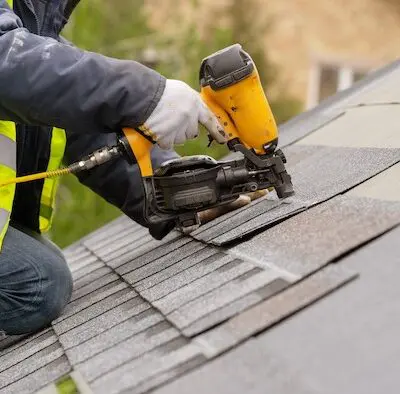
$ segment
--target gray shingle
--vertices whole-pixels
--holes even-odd
[[[99,259],[95,256],[89,251],[87,251],[87,253],[83,258],[83,256],[78,259],[80,260],[76,260],[72,262],[69,258],[68,260],[68,264],[71,271],[73,273],[85,267],[94,263],[99,262]]]
[[[0,355],[4,355],[11,351],[13,351],[19,347],[24,345],[29,342],[33,341],[50,331],[52,331],[52,328],[46,328],[34,334],[26,334],[11,336],[5,336],[0,342]]]
[[[308,207],[326,200],[351,188],[389,167],[400,160],[400,150],[394,149],[387,149],[365,148],[361,149],[351,148],[341,148],[314,146],[292,145],[285,152],[288,158],[288,170],[292,177],[296,193],[294,197],[281,202],[264,200],[255,202],[251,205],[240,210],[235,215],[229,214],[217,219],[215,223],[211,222],[208,226],[195,231],[192,236],[200,240],[207,241],[217,245],[222,245],[240,238],[262,228],[266,228],[275,223],[300,212]]]
[[[57,342],[57,338],[52,330],[48,330],[36,338],[26,342],[25,344],[13,347],[7,353],[0,351],[0,372],[18,363],[40,351],[45,348]]]
[[[150,254],[138,258],[124,267],[124,271],[133,271],[123,277],[130,282],[137,282],[145,278],[155,274],[189,256],[194,256],[195,254],[208,247],[196,241],[191,242],[186,244],[180,248],[173,251],[172,252],[157,259],[151,259],[149,262]]]
[[[0,372],[0,389],[4,388],[4,387],[13,383],[27,375],[32,373],[55,360],[63,356],[64,352],[58,343],[55,343],[39,351],[33,355],[24,359],[24,360]]]
[[[272,210],[283,203],[277,199],[272,199],[262,198],[262,199],[253,201],[250,205],[246,206],[227,214],[208,223],[208,226],[202,226],[197,230],[190,234],[195,238],[207,242],[217,237],[225,232],[227,227],[230,229],[239,227],[244,223],[248,221],[250,217],[256,216]]]
[[[182,329],[190,325],[197,320],[205,316],[209,313],[222,307],[262,287],[278,278],[278,274],[272,270],[266,271],[259,269],[253,269],[240,277],[186,304],[168,315],[168,318],[173,324]]]
[[[66,350],[66,353],[72,364],[80,363],[120,343],[134,335],[143,332],[154,325],[166,319],[159,313],[152,309],[149,309],[123,322],[77,346]]]
[[[1,392],[3,394],[30,394],[51,383],[60,378],[64,375],[70,372],[71,368],[66,357],[62,356],[56,360],[19,380],[14,382],[6,387],[3,388]]]
[[[116,266],[115,263],[116,261],[118,265],[119,258],[125,258],[127,253],[133,253],[133,256],[137,257],[153,250],[157,248],[161,248],[165,244],[171,241],[180,237],[180,234],[173,232],[168,235],[161,241],[155,240],[149,235],[142,239],[136,241],[132,243],[118,249],[104,257],[105,261],[111,263],[114,268]]]
[[[133,228],[140,228],[140,226],[132,220],[126,216],[122,215],[122,216],[102,227],[102,228],[95,231],[90,234],[82,239],[81,242],[89,247],[98,245],[102,243],[107,240],[110,234],[116,234],[122,231],[127,231]]]
[[[80,325],[128,301],[138,296],[137,294],[133,289],[129,288],[124,288],[119,291],[115,293],[69,317],[64,319],[61,321],[54,324],[53,327],[57,334],[60,335],[70,330],[75,327]],[[141,302],[141,300],[137,300],[137,302]]]
[[[102,261],[96,260],[89,264],[88,264],[81,268],[77,270],[72,271],[72,276],[73,280],[84,277],[84,276],[94,272],[95,271],[105,266],[105,265]]]
[[[279,356],[293,370],[297,370],[303,377],[324,390],[318,391],[329,394],[342,393],[362,394],[367,393],[397,393],[400,381],[399,366],[400,342],[398,338],[400,323],[400,288],[399,284],[400,268],[400,226],[378,238],[342,259],[336,265],[360,272],[360,279],[314,304],[305,310],[257,337],[257,346],[264,350],[266,358]]]
[[[400,162],[374,177],[351,190],[347,194],[351,196],[373,198],[384,200],[393,201],[400,201],[400,189],[398,183],[400,183],[392,180],[400,180]]]
[[[125,282],[119,281],[115,281],[87,295],[69,303],[64,310],[61,316],[52,323],[58,323],[86,308],[127,287],[128,286]]]
[[[81,287],[89,284],[93,282],[103,276],[113,271],[109,268],[110,267],[104,266],[90,273],[81,277],[75,279],[74,282],[74,289],[75,291]]]
[[[135,289],[142,292],[145,297],[152,300],[154,299],[152,295],[160,291],[163,293],[173,291],[171,290],[174,286],[176,288],[190,281],[190,274],[202,276],[201,271],[212,270],[215,265],[215,262],[221,259],[224,255],[213,248],[204,248],[194,255],[182,260],[171,266],[135,284]],[[150,289],[146,293],[145,289]],[[179,281],[181,285],[178,284]]]
[[[167,322],[161,322],[146,330],[145,332],[139,333],[119,344],[88,360],[77,367],[81,374],[90,382],[100,377],[111,370],[115,369],[128,362],[170,341],[179,337],[180,333]]]
[[[301,120],[294,118],[292,122],[290,121],[284,124],[280,129],[279,144],[281,147],[285,147],[301,139],[310,134],[314,131],[335,120],[342,115],[342,111],[330,111],[326,113],[320,113],[315,116],[311,117],[306,117]],[[286,149],[283,149],[284,153],[286,153]]]
[[[159,284],[141,292],[142,296],[152,302],[164,297],[180,288],[189,284],[199,278],[222,267],[219,272],[223,271],[224,266],[234,260],[234,257],[221,253],[213,255],[209,258],[182,272]],[[237,261],[231,265],[240,265],[241,261]]]
[[[86,246],[92,250],[98,257],[106,259],[106,255],[109,255],[118,250],[140,241],[150,236],[149,235],[148,230],[144,228],[134,228],[132,229],[126,230],[116,233],[110,233],[106,240],[105,240],[99,244],[91,244],[90,246]]]
[[[165,314],[168,314],[189,302],[215,289],[253,269],[254,265],[243,261],[234,259],[214,271],[198,279],[179,288],[160,299],[159,299],[152,303]],[[225,257],[223,260],[229,261],[229,259]]]
[[[215,356],[225,351],[259,332],[266,329],[272,325],[300,310],[355,278],[356,274],[338,267],[330,265],[322,270],[281,292],[277,295],[262,302],[245,311],[213,329],[201,335],[195,340],[204,345],[208,356]]]
[[[255,208],[247,217],[247,211],[245,214],[247,221],[238,226],[232,226],[230,221],[225,222],[222,227],[220,235],[210,241],[213,245],[221,246],[241,238],[261,229],[266,229],[274,224],[297,214],[305,210],[306,208],[306,204],[293,198],[283,202],[278,206],[263,213]]]
[[[275,206],[279,205],[278,197],[274,191],[269,193],[265,196],[253,201],[247,206],[245,206],[227,213],[224,215],[220,216],[209,222],[201,225],[199,228],[191,233],[192,236],[196,236],[206,231],[211,235],[214,231],[213,232],[214,227],[225,221],[229,219],[235,219],[236,215],[254,206],[264,205],[268,206]]]
[[[335,122],[321,128],[300,141],[299,144],[314,145],[320,145],[336,147],[365,148],[395,148],[400,149],[400,135],[398,125],[399,105],[387,105],[371,107],[361,107],[348,109],[344,115]],[[379,132],[375,131],[379,129]]]
[[[176,238],[177,234],[173,232],[167,235],[162,241],[158,241],[152,238],[148,232],[138,237],[137,234],[126,235],[122,238],[118,244],[111,244],[105,248],[99,248],[98,252],[102,259],[107,262],[113,262],[115,259],[122,258],[128,253],[132,252],[137,256],[166,243]]]
[[[81,241],[78,241],[78,243],[73,244],[63,249],[63,253],[64,255],[67,259],[71,259],[71,261],[78,260],[79,260],[79,256],[83,253],[87,253],[87,248],[80,244]]]
[[[289,286],[289,282],[281,278],[278,278],[260,289],[245,296],[222,307],[211,312],[205,316],[195,321],[187,327],[183,329],[183,333],[188,336],[192,336],[218,324],[254,305],[276,294]]]
[[[142,312],[151,308],[150,304],[140,300],[140,296],[135,298],[121,305],[119,305],[113,309],[93,319],[86,322],[59,336],[59,340],[65,349],[75,346],[99,334],[108,330],[118,324]]]
[[[201,365],[206,361],[203,356],[199,355],[200,356],[194,357],[178,366],[163,372],[161,371],[155,376],[150,379],[143,382],[136,386],[134,390],[135,393],[146,393],[168,381],[181,376],[183,374]],[[193,386],[191,390],[193,392]]]
[[[291,174],[296,194],[295,198],[310,205],[323,201],[344,192],[353,187],[386,169],[400,160],[400,150],[394,149],[332,147],[318,146],[310,147],[308,156],[304,158],[292,166],[290,159],[292,152],[296,155],[297,150],[303,151],[304,148],[299,145],[294,145],[286,149],[286,154],[288,158],[288,170]]]
[[[110,274],[105,275],[82,287],[73,292],[71,299],[71,302],[76,300],[89,294],[115,281],[120,280],[120,279],[117,274],[112,273],[108,273]]]
[[[195,364],[203,363],[205,359],[200,350],[192,344],[188,344],[173,351],[163,351],[159,348],[158,351],[151,352],[140,358],[124,365],[119,368],[104,375],[91,385],[94,392],[101,394],[102,393],[112,394],[129,389],[130,393],[140,392],[140,385],[147,383],[151,385],[152,379],[169,371],[172,372],[168,375],[172,377],[177,373],[182,373],[184,366],[191,367]],[[159,380],[155,380],[153,384],[160,383]],[[190,363],[194,358],[196,362]]]
[[[188,373],[180,378],[165,385],[154,391],[154,394],[181,394],[194,393],[227,394],[263,394],[267,393],[278,394],[310,394],[325,393],[326,386],[316,391],[313,382],[307,381],[295,368],[291,368],[290,364],[285,362],[281,355],[286,352],[284,347],[281,352],[272,356],[268,349],[259,346],[256,340],[250,339],[244,344]],[[318,363],[322,359],[318,357]]]
[[[167,255],[172,252],[178,249],[191,242],[191,239],[187,237],[180,237],[164,244],[160,247],[148,248],[148,245],[143,245],[135,250],[125,254],[118,258],[114,259],[110,262],[108,264],[114,268],[115,268],[118,273],[122,275],[127,273],[137,268],[163,256]]]
[[[3,355],[15,348],[31,340],[31,338],[29,334],[14,335],[7,335],[2,331],[0,331],[0,354]]]
[[[284,270],[300,275],[306,275],[322,266],[340,255],[381,234],[400,222],[400,204],[396,202],[388,202],[370,199],[339,196],[298,215],[276,226],[246,242],[240,244],[233,248],[233,252],[237,251],[267,264],[272,261],[275,265]]]
[[[68,253],[63,250],[64,255],[68,260],[69,265],[73,266],[75,265],[79,265],[82,260],[85,260],[93,256],[91,252],[86,247],[82,246],[81,246],[72,253]]]

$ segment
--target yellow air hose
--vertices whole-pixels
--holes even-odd
[[[75,174],[84,170],[89,170],[92,168],[107,162],[123,154],[118,146],[113,146],[111,147],[105,147],[96,151],[79,161],[71,164],[67,167],[51,171],[38,173],[24,176],[0,180],[0,188],[8,185],[33,181],[41,179],[56,177],[69,174]]]
[[[38,173],[29,175],[12,178],[4,180],[0,180],[0,187],[3,187],[12,184],[23,183],[41,179],[50,178],[56,177],[72,173],[74,168],[68,167],[67,168],[63,168],[56,170],[45,172]]]

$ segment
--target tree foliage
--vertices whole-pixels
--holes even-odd
[[[107,2],[100,0],[85,0],[80,3],[65,31],[65,37],[81,48],[120,58],[133,59],[147,63],[154,67],[166,77],[184,80],[194,88],[198,90],[198,75],[200,62],[205,57],[219,49],[237,42],[241,43],[254,59],[260,73],[263,85],[266,90],[274,84],[278,72],[275,66],[271,63],[265,50],[263,38],[269,27],[269,21],[260,20],[257,15],[258,7],[254,0],[232,0],[228,8],[229,22],[225,27],[220,27],[218,15],[210,19],[206,28],[207,34],[201,34],[195,25],[182,24],[177,15],[176,25],[182,27],[180,33],[171,37],[166,35],[161,31],[154,31],[149,27],[143,10],[144,0],[118,0],[118,2]],[[79,183],[73,176],[62,179],[58,200],[58,209],[51,235],[52,239],[61,246],[65,246],[116,217],[120,212]],[[206,153],[217,158],[227,153],[226,147],[214,144],[206,151],[208,140],[203,130],[199,138],[175,149],[182,155]],[[287,97],[282,91],[279,96],[270,98],[271,105],[278,123],[286,120],[300,110],[299,103]],[[195,13],[200,1],[196,0],[192,3]],[[158,59],[153,59],[156,52]]]

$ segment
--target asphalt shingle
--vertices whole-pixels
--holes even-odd
[[[253,269],[254,265],[237,259],[233,259],[229,255],[224,258],[228,262],[210,273],[192,282],[187,283],[161,298],[154,301],[153,304],[164,313],[168,314],[191,301],[200,297],[240,276]]]
[[[363,148],[385,148],[389,149],[394,148],[400,149],[400,128],[398,122],[398,114],[400,110],[400,99],[399,104],[395,105],[353,108],[346,111],[346,113],[334,122],[322,127],[298,142],[298,144],[313,145],[320,145],[336,147]]]
[[[72,276],[73,280],[84,277],[86,275],[90,274],[99,269],[104,267],[105,266],[103,262],[98,260],[96,260],[91,263],[87,264],[83,267],[77,270],[72,270]]]
[[[104,265],[104,266],[93,271],[88,274],[81,277],[75,279],[74,282],[74,290],[76,290],[86,285],[90,284],[101,277],[106,275],[107,274],[112,272],[112,270],[108,267]]]
[[[24,345],[27,343],[35,341],[38,338],[47,333],[51,329],[47,328],[32,335],[26,334],[12,336],[8,336],[4,333],[2,333],[2,338],[0,341],[0,355],[4,355],[11,351],[15,350],[19,347]]]
[[[285,152],[288,158],[288,170],[292,177],[296,193],[294,197],[278,202],[272,198],[254,202],[249,206],[243,208],[234,214],[230,213],[221,217],[196,231],[191,234],[194,238],[217,245],[222,245],[232,242],[261,229],[265,229],[276,223],[299,213],[307,208],[331,198],[348,190],[400,161],[400,149],[354,148],[342,148],[315,146],[306,146],[296,144],[287,148]]]
[[[266,271],[256,268],[254,269],[210,292],[186,304],[169,314],[167,317],[171,321],[185,333],[185,328],[189,326],[199,319],[218,309],[223,307],[232,302],[270,283],[278,277],[277,273],[273,271]],[[208,328],[203,326],[203,329]]]
[[[159,313],[153,309],[149,309],[131,318],[120,323],[108,330],[78,345],[66,350],[66,353],[72,364],[76,364],[85,361],[98,354],[110,348],[139,333],[144,332],[150,327],[165,320],[165,318]]]
[[[144,354],[164,344],[181,336],[178,330],[174,329],[168,322],[161,322],[150,327],[144,332],[139,333],[131,337],[98,355],[93,357],[85,362],[76,367],[85,378],[86,380],[90,382],[100,377],[108,372],[125,364],[131,360],[138,358]]]
[[[106,253],[102,253],[93,249],[95,253],[99,252],[102,259],[112,267],[116,267],[116,264],[119,264],[119,259],[125,259],[127,254],[131,252],[136,256],[146,253],[167,243],[177,238],[181,237],[181,233],[173,232],[166,237],[161,241],[156,240],[151,237],[148,233],[141,237],[131,242],[129,236],[124,239],[123,242],[118,245],[113,244],[109,246]],[[142,228],[138,226],[139,231],[142,231]]]
[[[398,337],[400,322],[400,289],[399,285],[400,265],[400,226],[340,260],[336,265],[360,272],[360,279],[350,283],[342,289],[321,300],[285,322],[258,336],[256,345],[264,351],[266,359],[280,357],[285,364],[293,370],[297,370],[304,379],[313,383],[319,392],[330,394],[341,393],[363,394],[368,393],[397,393],[400,381],[398,363],[400,348]],[[204,392],[200,386],[199,392]]]
[[[295,198],[305,202],[309,205],[321,202],[340,194],[381,172],[396,163],[400,160],[400,149],[358,148],[354,148],[319,146],[304,147],[303,145],[293,145],[286,150],[289,164],[288,167],[292,177],[296,192]],[[308,155],[292,166],[290,159],[292,152],[296,155],[297,150],[303,151],[303,149],[308,149]]]
[[[58,323],[88,307],[123,289],[127,287],[126,283],[118,281],[115,281],[89,294],[69,303],[64,310],[63,314],[59,318],[54,321],[54,323]]]
[[[20,362],[9,367],[0,372],[0,390],[9,385],[17,381],[43,367],[47,365],[53,361],[63,356],[64,352],[59,343],[54,343],[49,346],[24,359]]]
[[[159,258],[154,259],[154,255],[157,253],[156,251],[148,253],[135,259],[131,262],[116,271],[121,274],[129,272],[129,275],[124,276],[129,282],[134,283],[156,274],[166,268],[190,256],[194,257],[198,253],[203,249],[208,249],[209,247],[196,241],[189,242],[180,248],[176,249],[170,253]]]
[[[102,300],[98,302],[94,303],[88,307],[60,321],[55,323],[53,326],[57,333],[59,335],[96,317],[136,297],[137,297],[137,293],[130,288],[125,287],[117,292],[108,296]]]
[[[280,128],[279,145],[284,148],[290,145],[312,133],[316,130],[323,126],[336,121],[336,119],[342,115],[343,111],[331,111],[327,113],[319,113],[312,117],[305,117],[300,120],[295,118],[291,121],[289,121],[282,126]],[[287,150],[283,148],[284,152]]]
[[[75,327],[59,336],[59,340],[65,349],[75,346],[95,336],[108,330],[118,324],[134,316],[138,315],[142,312],[151,308],[151,305],[137,297],[134,298],[91,320],[86,321],[85,323]],[[56,326],[55,331],[57,332]]]
[[[371,199],[339,196],[333,199],[291,218],[246,242],[240,244],[232,248],[232,252],[237,251],[267,264],[271,261],[278,267],[284,270],[303,276],[313,272],[334,259],[385,232],[400,222],[400,204],[396,202],[389,202]]]
[[[221,394],[263,394],[267,393],[292,394],[317,394],[326,391],[322,390],[318,391],[314,389],[313,382],[308,381],[284,360],[280,353],[271,355],[267,348],[260,347],[255,339],[250,339],[244,344],[188,373],[175,381],[166,384],[153,392],[155,394],[185,394],[194,392],[198,393]],[[281,353],[285,353],[284,348]]]
[[[142,243],[137,245],[133,248],[129,248],[129,250],[123,250],[119,256],[107,261],[107,264],[114,269],[119,268],[117,271],[122,274],[130,271],[128,264],[136,258],[149,254],[148,258],[149,257],[155,255],[154,259],[165,255],[191,241],[190,238],[184,237],[173,232],[172,240],[171,237],[167,237],[163,240],[164,242],[160,244],[159,240],[155,245],[152,243]],[[121,267],[127,263],[127,267]]]
[[[228,304],[209,313],[205,316],[196,320],[183,330],[187,336],[194,336],[236,315],[254,305],[275,295],[290,286],[291,283],[281,278],[278,278],[257,290],[242,297]]]
[[[329,266],[274,296],[254,306],[213,329],[197,337],[196,341],[203,345],[207,352],[208,357],[215,356],[229,349],[250,337],[311,304],[322,297],[355,278],[356,274],[350,271],[334,266]]]
[[[400,162],[374,177],[351,190],[347,194],[351,196],[363,197],[379,199],[389,201],[400,201],[400,189],[399,185],[400,181]]]
[[[85,285],[73,292],[71,299],[71,301],[74,301],[91,293],[94,292],[99,289],[104,287],[109,284],[118,280],[119,280],[119,276],[113,273],[109,273],[97,279],[92,282]]]
[[[5,370],[19,363],[29,357],[37,353],[53,344],[57,342],[57,336],[55,335],[53,330],[48,330],[35,339],[28,341],[23,345],[19,343],[18,346],[8,348],[7,351],[0,351],[0,373]]]
[[[172,268],[178,266],[170,276],[170,272],[161,278],[165,279],[155,281],[150,278],[150,281],[145,280],[139,283],[134,287],[140,292],[143,297],[152,302],[161,298],[180,288],[189,284],[197,279],[226,265],[234,260],[232,256],[219,252],[217,252],[211,248],[206,248],[204,254],[198,253],[195,258],[190,258],[189,264],[187,267],[180,265],[184,260],[175,264]]]
[[[160,377],[170,378],[182,372],[186,369],[200,364],[205,361],[205,357],[197,346],[190,344],[181,344],[175,351],[172,347],[159,348],[134,361],[127,363],[119,368],[104,375],[100,378],[92,383],[92,388],[95,392],[100,394],[104,393],[111,394],[127,390],[131,393],[143,392],[143,387],[150,388],[162,382]]]
[[[31,394],[60,378],[71,371],[71,367],[66,357],[62,356],[52,362],[30,374],[28,374],[19,380],[15,380],[10,384],[1,389],[2,394]]]

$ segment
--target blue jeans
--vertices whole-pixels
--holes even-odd
[[[6,234],[0,254],[0,330],[10,335],[30,333],[49,325],[52,320],[59,316],[70,298],[72,290],[72,277],[62,253],[54,244],[35,233],[25,229],[20,229],[10,226]]]

